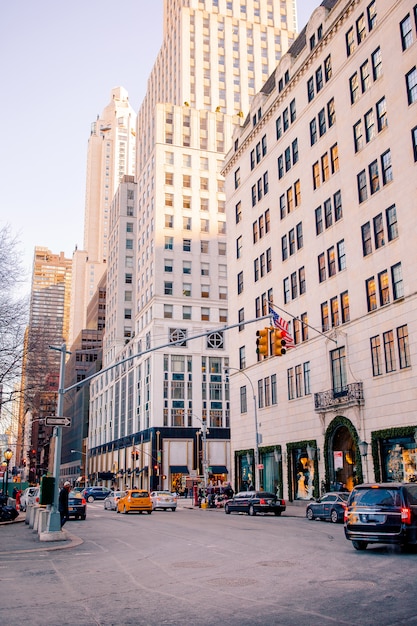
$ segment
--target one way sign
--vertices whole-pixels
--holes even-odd
[[[70,427],[71,425],[71,418],[67,417],[50,416],[45,418],[45,425],[48,426],[61,426]]]

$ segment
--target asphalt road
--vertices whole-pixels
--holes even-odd
[[[84,541],[70,549],[48,550],[49,544],[35,550],[0,556],[0,624],[13,626],[27,622],[32,626],[187,625],[258,626],[280,625],[309,626],[335,624],[391,626],[417,623],[417,554],[385,546],[373,546],[359,553],[345,540],[342,525],[291,517],[226,515],[221,511],[180,509],[176,513],[157,511],[149,515],[121,515],[104,510],[102,502],[88,505],[87,521],[69,521],[66,528]]]

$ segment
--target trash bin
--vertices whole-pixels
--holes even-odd
[[[54,497],[55,478],[52,476],[48,476],[44,475],[41,479],[40,486],[40,505],[50,505],[53,503]]]

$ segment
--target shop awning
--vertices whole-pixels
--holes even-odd
[[[228,470],[226,466],[222,465],[210,465],[208,469],[209,473],[216,474],[227,474],[228,472]]]
[[[183,465],[171,465],[170,468],[170,472],[173,473],[189,474],[189,471],[187,466]]]

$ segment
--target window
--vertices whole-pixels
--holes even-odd
[[[243,292],[243,271],[242,271],[238,273],[237,278],[237,293],[240,294]]]
[[[183,313],[182,318],[185,320],[191,320],[192,318],[192,307],[190,306],[184,306],[182,307]]]
[[[164,271],[167,272],[172,273],[173,271],[173,260],[171,259],[165,259],[164,264]]]
[[[204,321],[209,321],[210,319],[210,308],[204,307],[202,307],[201,310],[201,320]]]
[[[201,241],[200,244],[200,249],[201,253],[206,254],[210,253],[209,252],[209,242],[207,241]]]
[[[367,10],[368,26],[368,30],[371,31],[374,27],[376,24],[376,19],[377,15],[376,10],[376,0],[372,0],[372,2],[368,5]]]
[[[359,203],[361,203],[367,200],[367,190],[366,173],[364,169],[363,171],[358,174],[357,177],[358,195]]]
[[[334,327],[338,326],[340,324],[339,317],[339,309],[338,298],[337,296],[330,299],[331,322],[331,326]]]
[[[379,190],[380,187],[379,180],[378,163],[376,160],[369,165],[369,169],[370,185],[371,195],[375,193]]]
[[[371,57],[372,67],[372,72],[373,80],[375,81],[382,76],[382,54],[380,48],[378,48],[372,53]]]
[[[378,274],[378,284],[379,292],[380,306],[385,306],[383,305],[389,304],[390,300],[389,293],[389,289],[388,272],[385,270]]]
[[[287,235],[283,235],[281,239],[282,259],[283,261],[287,259],[288,257],[288,244]]]
[[[392,241],[394,239],[398,237],[398,226],[397,221],[396,208],[393,204],[392,206],[386,209],[386,219],[387,225],[388,241]]]
[[[191,252],[191,239],[183,239],[183,251],[186,252]]]
[[[417,126],[413,128],[411,132],[412,138],[412,144],[414,159],[415,163],[417,160]]]
[[[375,126],[374,113],[373,109],[372,109],[365,114],[365,131],[366,141],[367,143],[371,141],[374,137],[375,135]]]
[[[240,222],[242,219],[242,212],[241,207],[241,203],[240,201],[236,204],[235,208],[235,212],[236,224]]]
[[[379,132],[388,126],[386,106],[386,101],[384,96],[376,105],[377,121],[377,126],[378,132]]]
[[[396,300],[403,297],[404,294],[401,263],[398,263],[391,267],[391,273],[393,292],[393,299]]]
[[[378,335],[370,338],[371,349],[372,369],[373,376],[378,376],[382,374],[381,349],[380,337]]]
[[[315,163],[314,163],[312,168],[313,172],[313,186],[314,190],[315,190],[320,187],[320,172],[319,163],[317,162]]]
[[[367,307],[368,312],[375,310],[377,308],[376,291],[376,285],[374,277],[372,277],[366,280]]]
[[[192,230],[192,219],[191,217],[183,216],[183,229],[186,230]]]
[[[314,78],[312,77],[308,80],[307,85],[308,102],[309,102],[313,100],[315,94],[314,87]]]
[[[316,79],[316,86],[317,94],[323,87],[323,73],[322,68],[320,65],[319,67],[316,71],[315,75]]]
[[[385,368],[387,373],[395,371],[395,358],[394,337],[392,331],[388,331],[383,333],[384,356],[385,358]]]
[[[164,294],[167,295],[173,295],[173,283],[170,281],[165,281],[164,284]]]
[[[402,46],[402,50],[404,51],[412,45],[413,41],[412,23],[411,18],[409,13],[400,23],[401,40]]]
[[[370,222],[368,222],[361,226],[362,240],[362,244],[363,256],[366,256],[372,253],[372,248],[371,231]]]
[[[346,291],[340,294],[341,306],[341,311],[342,323],[346,323],[350,321],[350,315],[349,298],[348,291]]]
[[[227,246],[226,242],[218,242],[218,255],[221,256],[226,256],[227,252]]]
[[[236,258],[241,258],[242,250],[242,236],[239,236],[236,241]]]
[[[299,294],[301,295],[305,293],[306,293],[306,284],[305,273],[305,269],[306,268],[302,267],[298,270]]]
[[[172,319],[173,315],[173,306],[171,305],[164,304],[164,318],[171,319]]]
[[[334,217],[335,221],[336,221],[340,220],[343,216],[341,190],[337,190],[333,196],[334,212]]]
[[[165,237],[165,239],[164,248],[167,249],[172,250],[173,248],[173,237]]]
[[[391,160],[391,156],[390,149],[383,154],[381,156],[382,178],[384,185],[393,180],[392,165]]]
[[[192,288],[190,283],[183,283],[183,291],[182,289],[183,296],[187,297],[191,297],[192,293]]]
[[[406,78],[407,96],[409,105],[417,101],[417,70],[415,66],[411,71],[407,73]]]
[[[322,207],[321,206],[315,209],[316,236],[322,233],[324,229],[323,224]]]
[[[310,142],[311,146],[315,144],[317,141],[317,127],[316,118],[314,118],[310,123]]]
[[[335,108],[334,99],[332,98],[327,104],[327,112],[328,124],[329,128],[331,128],[335,122],[336,120]]]
[[[322,332],[325,332],[329,330],[329,315],[328,304],[329,303],[325,302],[321,304],[321,314],[322,328]]]
[[[351,27],[346,34],[346,46],[347,56],[349,57],[354,52],[356,45],[353,26]]]
[[[330,79],[332,75],[332,70],[331,57],[329,54],[325,59],[324,63],[325,77],[326,82]]]
[[[359,85],[358,74],[356,73],[351,76],[351,77],[349,81],[350,90],[351,104],[354,104],[359,98]]]
[[[369,65],[368,60],[367,60],[361,65],[360,69],[361,83],[361,88],[363,94],[370,86],[370,82]]]
[[[342,271],[347,268],[346,267],[346,260],[345,245],[344,240],[342,240],[337,243],[337,255],[338,271]]]
[[[241,414],[247,413],[247,399],[246,386],[242,386],[241,388],[240,386],[240,410]],[[243,369],[244,366],[240,365],[240,369]]]
[[[357,41],[359,45],[365,38],[366,34],[365,18],[364,14],[360,14],[362,15],[356,20],[356,27]]]
[[[234,174],[235,185],[235,189],[237,189],[240,185],[240,168],[237,168],[237,169]]]
[[[331,365],[332,379],[332,387],[334,393],[339,393],[343,392],[346,387],[347,383],[346,368],[346,363],[345,348],[341,347],[331,351],[330,354]]]
[[[329,179],[330,175],[329,162],[329,158],[327,153],[325,153],[321,158],[321,170],[322,178],[323,182],[325,182]]]
[[[355,152],[357,152],[361,150],[364,146],[364,142],[362,126],[362,120],[360,120],[353,126],[354,142]]]
[[[319,123],[319,131],[320,137],[326,133],[326,117],[325,110],[324,108],[319,111],[318,119]]]
[[[399,363],[400,369],[407,368],[411,366],[409,347],[408,330],[407,325],[397,327],[397,344],[399,356]]]
[[[303,237],[302,222],[301,222],[296,225],[296,234],[297,250],[301,249],[303,246]]]
[[[327,251],[327,255],[328,271],[329,277],[334,276],[336,273],[336,262],[335,251],[334,246],[331,246]]]
[[[326,279],[326,268],[325,255],[326,254],[322,253],[318,256],[318,265],[319,281],[320,283],[325,281]]]
[[[173,228],[174,226],[174,216],[169,214],[165,214],[165,228]]]

